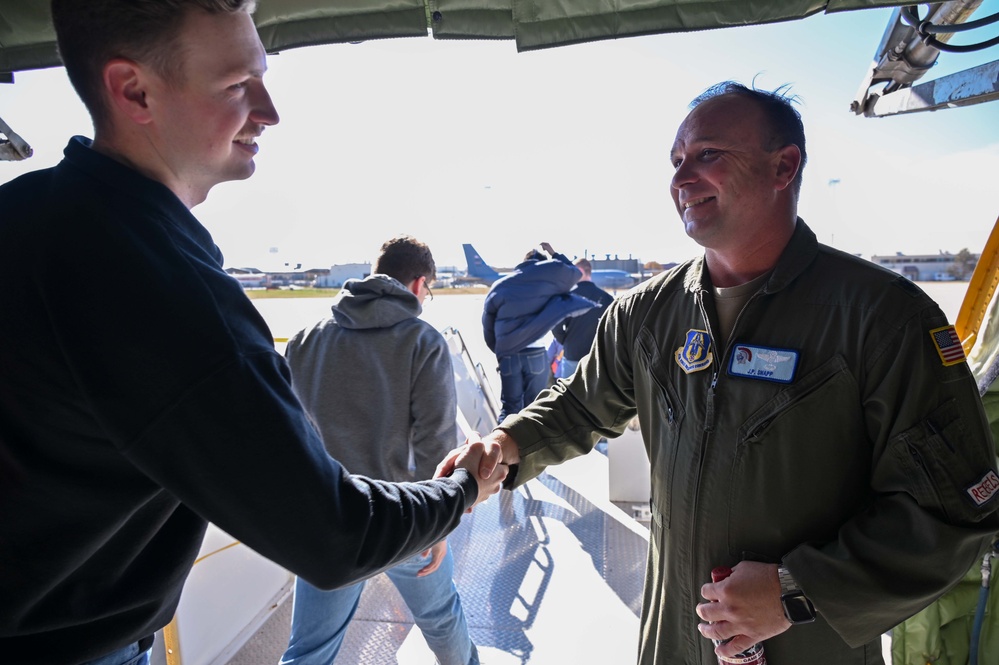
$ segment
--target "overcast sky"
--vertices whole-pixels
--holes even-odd
[[[848,110],[884,31],[891,10],[863,10],[775,25],[624,39],[517,54],[514,42],[436,42],[431,39],[390,40],[297,49],[270,57],[266,80],[282,120],[263,134],[252,180],[219,185],[194,212],[212,232],[229,265],[271,267],[287,262],[312,267],[371,260],[384,239],[407,232],[429,242],[439,266],[465,265],[460,244],[470,241],[493,266],[510,267],[542,240],[569,255],[608,255],[663,262],[680,261],[701,251],[685,236],[669,196],[669,147],[691,99],[715,82],[733,79],[771,89],[787,83],[800,98],[809,151],[799,212],[825,243],[868,257],[874,254],[980,251],[999,211],[999,102],[946,111],[876,119],[857,117]],[[35,148],[36,156],[20,164],[0,162],[0,181],[56,163],[70,134],[93,135],[88,119],[60,69],[18,74],[14,85],[0,85],[0,115]],[[944,54],[933,76],[999,58],[999,48],[977,55]],[[999,0],[986,0],[978,15],[999,10]]]

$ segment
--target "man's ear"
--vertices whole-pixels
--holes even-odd
[[[801,165],[801,153],[799,147],[793,144],[782,147],[777,152],[778,159],[775,175],[778,190],[783,190],[793,183]]]
[[[419,297],[420,293],[421,285],[421,281],[425,278],[421,276],[416,278],[406,285],[407,289],[416,296]]]
[[[133,61],[123,58],[116,58],[109,61],[103,69],[103,82],[112,110],[117,110],[138,124],[148,124],[152,119],[149,106],[146,100],[146,82],[147,72],[143,67]]]

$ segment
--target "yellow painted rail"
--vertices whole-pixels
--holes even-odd
[[[999,217],[996,222],[974,271],[955,323],[955,327],[966,354],[970,353],[977,338],[989,305],[999,283]]]

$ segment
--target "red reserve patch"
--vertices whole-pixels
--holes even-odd
[[[992,498],[999,489],[999,477],[994,471],[990,470],[978,483],[966,489],[967,493],[978,506],[982,506]]]

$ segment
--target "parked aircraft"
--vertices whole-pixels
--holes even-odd
[[[507,273],[500,273],[486,263],[472,245],[465,243],[463,247],[467,264],[467,275],[462,281],[469,283],[480,283],[489,285]],[[596,269],[591,271],[591,280],[598,286],[605,289],[615,289],[628,288],[637,284],[639,280],[626,271],[610,269]]]
[[[619,289],[628,288],[637,284],[639,280],[631,274],[626,271],[613,269],[596,269],[591,271],[591,280],[598,286],[605,289]]]
[[[463,246],[467,267],[466,275],[460,281],[467,283],[477,283],[484,284],[488,286],[507,273],[500,273],[486,263],[472,245],[465,243]]]

